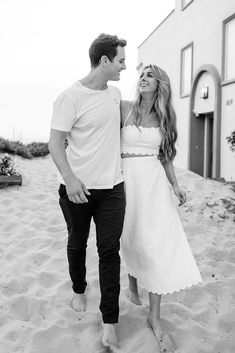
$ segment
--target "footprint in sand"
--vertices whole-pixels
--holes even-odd
[[[40,266],[46,262],[50,257],[49,255],[42,253],[37,253],[35,254],[31,257],[33,262],[38,266]]]
[[[46,193],[42,193],[40,194],[36,194],[32,195],[32,198],[36,201],[42,201],[47,199],[48,198],[48,194]]]
[[[45,352],[59,352],[68,353],[77,352],[81,352],[78,346],[77,342],[71,334],[67,332],[66,328],[59,326],[57,322],[54,322],[52,326],[48,328],[38,331],[33,335],[31,345],[29,352],[40,353]]]
[[[2,284],[2,289],[1,291],[2,295],[9,296],[10,296],[21,293],[21,284],[16,280],[14,279],[9,282],[3,283]]]
[[[28,309],[28,299],[25,299],[27,298],[21,296],[21,297],[16,298],[11,305],[10,309],[10,313],[9,313],[11,317],[17,320],[27,321],[29,320]]]
[[[6,336],[6,339],[12,342],[14,342],[18,340],[21,334],[21,332],[16,330],[11,330],[11,332],[10,330]]]
[[[19,223],[13,222],[11,222],[4,227],[3,228],[3,232],[9,232],[14,230],[19,227]]]
[[[58,226],[54,226],[53,228],[53,226],[49,227],[48,226],[46,230],[50,233],[57,233],[63,230],[64,229],[64,225],[63,227],[60,223]]]
[[[39,280],[38,279],[39,284],[45,288],[49,288],[54,286],[54,285],[58,283],[58,281],[54,274],[49,273],[45,272],[41,272],[43,273],[40,273]]]
[[[12,199],[11,199],[6,198],[2,200],[2,203],[5,207],[12,204],[14,200]]]

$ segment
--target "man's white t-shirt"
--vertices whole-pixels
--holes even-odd
[[[68,132],[68,146],[66,150],[67,159],[73,172],[85,185],[89,189],[110,189],[115,185],[123,181],[121,168],[120,147],[120,105],[121,95],[119,89],[109,85],[107,89],[103,90],[95,90],[85,87],[78,81],[60,95],[54,103],[54,108],[51,123],[51,128],[57,130]],[[60,174],[59,175],[59,182],[65,184]]]

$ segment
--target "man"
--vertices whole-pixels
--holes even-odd
[[[72,307],[78,311],[86,311],[86,251],[91,219],[93,217],[96,227],[97,245],[99,257],[99,273],[101,296],[100,308],[103,320],[103,329],[102,342],[104,346],[112,348],[117,346],[116,324],[118,320],[119,312],[120,272],[119,241],[122,230],[125,208],[123,181],[120,164],[120,112],[119,108],[121,96],[119,90],[115,87],[106,85],[109,80],[118,81],[120,77],[120,72],[126,69],[125,60],[125,51],[126,41],[110,35],[101,34],[92,43],[89,50],[91,69],[88,75],[63,92],[57,99],[54,104],[49,145],[50,152],[60,174],[59,202],[66,221],[69,235],[67,249],[70,276],[73,284],[74,296],[72,300]],[[69,143],[65,150],[65,138]]]

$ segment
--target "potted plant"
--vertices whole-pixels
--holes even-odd
[[[232,131],[231,135],[227,137],[226,138],[230,146],[230,150],[231,148],[232,152],[235,152],[235,130],[233,131]]]
[[[14,161],[12,157],[7,154],[6,154],[1,158],[0,159],[0,188],[6,187],[7,186],[18,185],[22,185],[22,175],[17,172],[16,171],[14,165]]]

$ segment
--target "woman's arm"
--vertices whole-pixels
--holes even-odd
[[[175,173],[173,163],[170,161],[161,161],[163,167],[165,171],[167,177],[169,181],[172,186],[173,190],[175,194],[179,200],[180,201],[179,206],[180,206],[186,202],[186,193],[179,187],[177,179]]]
[[[121,121],[121,127],[123,127],[127,116],[129,113],[133,105],[133,102],[125,100],[122,100],[120,104]]]

